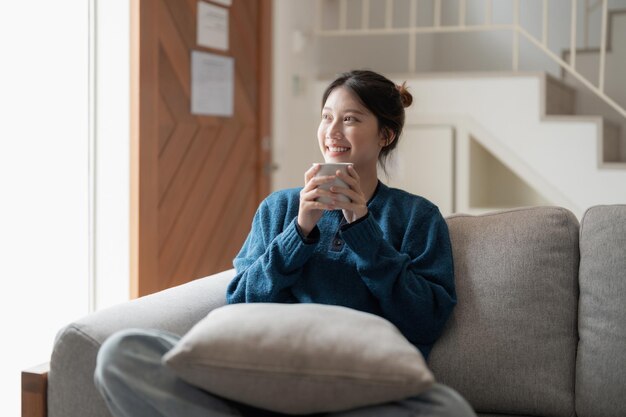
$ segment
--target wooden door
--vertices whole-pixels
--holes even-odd
[[[131,297],[142,296],[232,267],[232,261],[249,231],[253,215],[258,204],[269,193],[268,164],[269,160],[271,0],[233,0],[229,10],[229,49],[225,51],[204,48],[196,44],[196,17],[198,0],[131,0],[132,62],[131,69]],[[203,51],[234,58],[234,117],[199,116],[191,114],[191,50]]]

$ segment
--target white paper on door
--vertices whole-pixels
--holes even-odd
[[[234,58],[222,56],[200,51],[192,51],[191,62],[191,82],[192,86],[191,97],[191,113],[197,115],[210,115],[228,117],[232,117],[234,110]]]

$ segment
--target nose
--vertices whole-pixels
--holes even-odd
[[[343,134],[342,126],[344,126],[340,123],[341,121],[336,118],[332,121],[331,121],[327,128],[326,135],[327,138],[330,139],[341,138]]]

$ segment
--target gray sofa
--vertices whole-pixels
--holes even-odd
[[[438,380],[455,388],[468,400],[480,415],[626,417],[626,206],[597,206],[588,210],[580,224],[568,210],[551,207],[525,208],[477,216],[457,215],[448,218],[454,254],[458,299],[458,304],[443,334],[429,357],[429,364]],[[225,287],[235,272],[231,270],[92,314],[70,324],[59,332],[52,355],[48,380],[48,416],[53,417],[92,417],[109,415],[92,382],[96,353],[102,341],[114,331],[129,327],[158,328],[182,334],[211,310],[225,303]]]

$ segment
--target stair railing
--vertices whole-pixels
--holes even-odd
[[[590,15],[596,8],[601,7],[601,29],[599,63],[599,76],[596,84],[578,71],[576,65],[577,13],[578,5],[577,0],[571,0],[570,48],[569,63],[548,48],[549,19],[548,12],[548,0],[543,0],[542,9],[542,37],[538,39],[520,24],[520,0],[513,0],[513,22],[509,24],[493,24],[493,0],[485,0],[484,23],[478,24],[466,25],[466,0],[458,0],[459,14],[458,23],[453,25],[442,25],[442,0],[434,0],[432,26],[418,26],[418,0],[410,0],[409,13],[409,26],[401,28],[393,27],[394,0],[385,0],[385,26],[381,28],[371,28],[369,23],[371,8],[370,0],[361,0],[361,28],[347,28],[348,0],[330,0],[339,2],[338,29],[323,29],[324,3],[329,0],[317,0],[315,30],[316,36],[331,37],[377,35],[390,35],[405,34],[409,35],[408,50],[408,67],[410,72],[416,72],[416,39],[419,34],[435,33],[508,31],[512,33],[512,70],[518,72],[519,62],[519,37],[522,36],[606,103],[619,113],[622,117],[626,118],[626,109],[605,93],[605,67],[607,44],[608,0],[585,1],[584,14],[584,41],[587,48],[589,43],[589,25]]]

